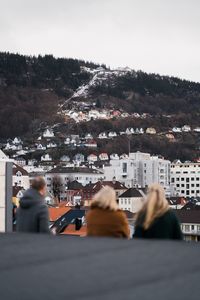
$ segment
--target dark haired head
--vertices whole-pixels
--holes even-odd
[[[43,190],[46,186],[46,183],[43,177],[39,176],[37,178],[36,176],[33,180],[31,185],[33,189],[37,190],[39,192]]]

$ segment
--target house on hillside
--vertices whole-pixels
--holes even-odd
[[[172,132],[177,133],[181,133],[182,131],[183,130],[179,127],[173,127],[172,130]]]
[[[196,127],[196,129],[195,127],[193,131],[199,133],[200,133],[200,127]]]
[[[16,158],[15,159],[15,163],[20,166],[22,166],[22,167],[26,165],[26,160],[22,157],[18,157]]]
[[[191,131],[191,127],[188,125],[184,125],[182,128],[182,132],[190,132]]]
[[[105,160],[109,160],[109,157],[107,153],[100,153],[99,155],[99,159],[103,161]]]
[[[56,148],[57,146],[58,145],[54,142],[50,142],[47,144],[47,148]]]
[[[69,162],[70,161],[70,157],[67,155],[63,155],[60,159],[60,161],[65,162]]]
[[[117,137],[117,133],[112,131],[108,133],[108,137],[111,138]]]
[[[29,188],[30,187],[30,183],[29,176],[28,172],[20,166],[15,163],[13,163],[13,174],[12,178],[13,182],[13,186],[18,186],[24,188],[25,190]]]
[[[97,148],[97,142],[95,140],[91,139],[87,139],[86,143],[85,141],[85,146],[89,148]]]
[[[129,189],[119,196],[119,208],[123,210],[127,210],[133,213],[137,213],[142,207],[142,206],[144,203],[144,198],[146,194],[145,189],[131,188],[129,188]]]
[[[48,153],[41,156],[41,161],[52,161],[52,158]]]
[[[156,134],[156,129],[152,127],[150,127],[146,129],[146,134],[153,134],[151,135]]]
[[[114,153],[110,155],[110,160],[119,160],[119,155],[115,153]]]
[[[43,133],[43,137],[46,138],[53,138],[54,137],[54,133],[52,129],[46,129]]]
[[[125,131],[127,135],[131,135],[135,133],[135,132],[134,128],[127,128],[126,131]]]
[[[37,151],[38,150],[46,150],[46,146],[45,146],[41,144],[36,144]]]
[[[96,162],[98,159],[97,155],[93,154],[91,154],[87,156],[87,161],[90,162]]]
[[[108,137],[106,133],[107,132],[103,132],[99,134],[98,137],[100,139],[107,139]]]
[[[78,153],[74,156],[73,160],[76,162],[77,162],[81,163],[85,161],[85,158],[83,154],[79,153]]]

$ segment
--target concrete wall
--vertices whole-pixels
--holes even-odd
[[[1,159],[0,164],[0,232],[8,232],[12,231],[12,163]]]

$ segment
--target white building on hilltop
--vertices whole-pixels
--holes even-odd
[[[185,197],[193,197],[200,196],[200,163],[194,163],[188,162],[182,163],[179,161],[176,162],[171,164],[171,185],[175,188],[177,195]]]
[[[46,138],[50,138],[54,137],[54,133],[52,129],[46,129],[43,133],[43,137]]]
[[[143,188],[153,183],[158,183],[162,185],[166,190],[166,194],[170,194],[170,161],[160,158],[156,156],[152,156],[147,153],[135,152],[137,153],[130,153],[128,158],[121,158],[117,160],[113,159],[110,160],[110,166],[104,166],[103,168],[105,180],[111,180],[115,177],[117,181],[120,181],[128,187],[139,187]]]

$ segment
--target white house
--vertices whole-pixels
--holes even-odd
[[[98,159],[97,155],[93,154],[91,154],[87,156],[87,161],[90,162],[96,162]]]
[[[89,139],[93,139],[93,136],[89,133],[85,135],[85,139],[88,140]]]
[[[69,162],[70,161],[70,157],[66,155],[63,155],[60,159],[60,161],[65,162]]]
[[[156,134],[156,129],[151,127],[150,127],[146,129],[146,133],[149,134]]]
[[[54,137],[54,133],[52,129],[46,129],[43,133],[43,137],[46,138],[50,138]]]
[[[129,189],[119,196],[119,208],[123,210],[127,210],[133,213],[137,213],[142,207],[143,203],[144,205],[144,200],[145,194],[144,189],[130,188]]]
[[[196,127],[195,129],[194,127],[194,132],[200,132],[200,127]]]
[[[109,157],[107,153],[102,153],[100,154],[99,155],[99,159],[102,160],[102,161],[110,159],[109,158]]]
[[[18,157],[16,158],[15,159],[15,163],[20,166],[22,166],[22,167],[26,165],[26,160],[22,157]]]
[[[29,176],[27,171],[22,168],[23,167],[16,165],[18,164],[13,163],[13,186],[19,186],[24,188],[25,190],[29,188],[30,186]]]
[[[54,142],[51,142],[47,144],[47,148],[56,148],[57,146],[58,145]]]
[[[22,142],[20,138],[15,137],[12,143],[16,145],[23,143]]]
[[[108,133],[108,137],[110,138],[117,137],[117,133],[116,132],[112,132],[112,131]]]
[[[191,127],[189,125],[185,125],[182,127],[182,131],[185,132],[190,132],[191,131]]]
[[[107,132],[103,132],[99,134],[98,137],[100,139],[107,139],[108,137],[106,133]]]
[[[172,130],[174,133],[181,133],[182,131],[183,130],[179,127],[173,127]]]
[[[45,146],[41,144],[37,144],[36,146],[37,150],[46,150],[46,146]]]
[[[110,155],[110,159],[113,160],[119,160],[119,155],[115,153],[114,153]]]
[[[85,142],[85,146],[89,148],[97,148],[97,142],[94,140],[89,139]]]
[[[41,161],[52,161],[52,158],[51,157],[48,153],[41,156]]]
[[[126,134],[129,135],[136,133],[135,132],[134,128],[127,128],[126,130]]]

